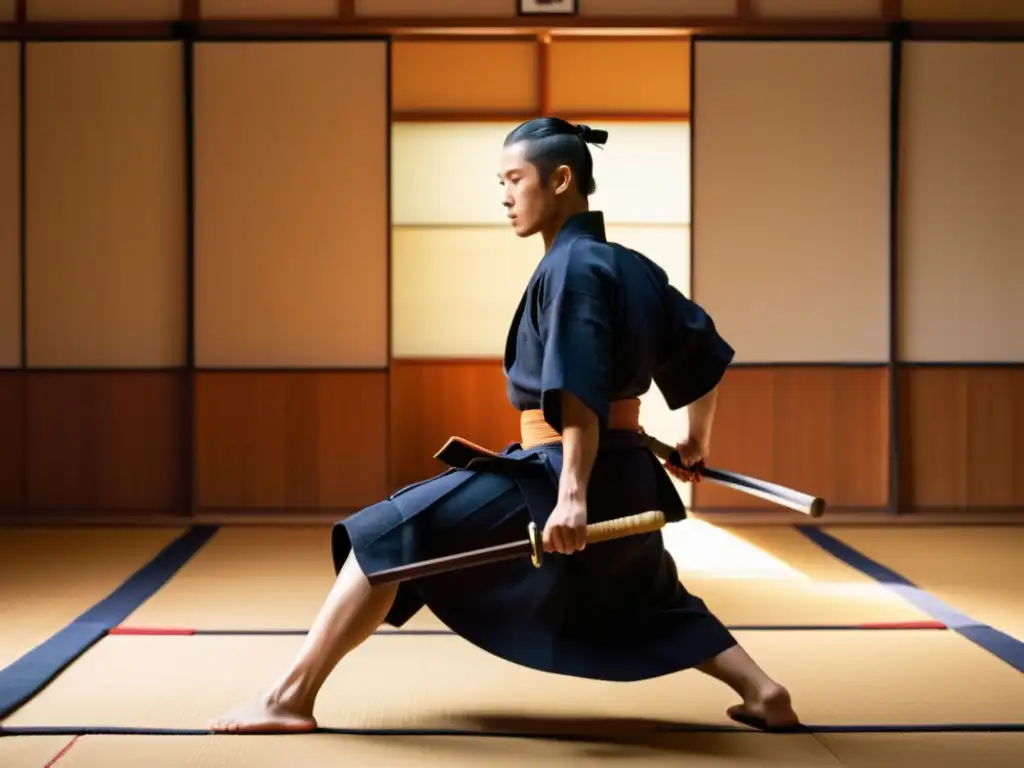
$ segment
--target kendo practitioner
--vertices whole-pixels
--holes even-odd
[[[670,285],[664,271],[643,255],[606,239],[602,212],[589,210],[588,197],[596,190],[589,144],[604,144],[609,134],[547,116],[520,124],[504,140],[498,174],[510,226],[518,237],[541,236],[545,250],[511,320],[503,356],[508,398],[521,413],[521,441],[408,487],[333,526],[331,544],[337,578],[294,661],[261,697],[220,717],[210,725],[218,733],[293,732],[315,730],[314,704],[319,691],[338,663],[384,623],[400,628],[425,606],[464,640],[504,660],[543,672],[607,681],[636,681],[695,668],[729,685],[741,700],[726,711],[734,721],[771,731],[799,726],[787,689],[763,672],[703,601],[684,588],[659,530],[585,547],[586,525],[659,508],[670,521],[684,518],[686,510],[665,469],[686,482],[700,479],[691,469],[708,454],[719,383],[734,355],[705,311]],[[370,586],[365,573],[522,539],[531,519],[543,533],[544,563],[538,569],[525,557],[393,584]],[[688,409],[689,431],[676,445],[685,468],[664,464],[643,444],[638,399],[654,383],[671,409]]]

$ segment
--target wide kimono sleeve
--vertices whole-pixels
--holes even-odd
[[[701,307],[670,285],[667,296],[667,327],[664,347],[654,374],[654,380],[671,410],[676,410],[697,400],[712,390],[721,380],[734,357],[735,351],[720,335],[710,315]]]
[[[576,242],[571,249],[545,276],[539,315],[539,330],[543,348],[541,375],[541,404],[546,422],[559,433],[563,430],[562,392],[571,393],[596,415],[602,429],[606,427],[612,395],[613,368],[612,351],[613,347],[612,304],[615,294],[615,276],[607,260],[600,258],[600,243]]]

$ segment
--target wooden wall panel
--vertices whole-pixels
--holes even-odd
[[[580,16],[613,17],[627,17],[648,16],[658,18],[678,17],[683,18],[690,18],[702,16],[713,17],[725,17],[734,15],[737,11],[739,0],[578,0]]]
[[[530,112],[540,109],[538,102],[537,43],[532,40],[513,39],[508,41],[441,41],[426,39],[417,41],[397,40],[391,46],[392,109],[397,112],[495,112]]]
[[[22,498],[23,404],[22,373],[18,371],[0,371],[0,451],[0,509],[12,509],[21,506]]]
[[[20,109],[19,100],[20,60],[19,44],[3,41],[0,45],[0,368],[17,367],[21,364],[21,245],[20,154]]]
[[[169,20],[179,18],[181,0],[27,0],[27,16],[30,21],[73,21],[86,20],[90,21],[105,20],[121,21],[126,20]]]
[[[760,366],[734,368],[727,373],[723,385],[709,463],[728,469],[749,474],[825,497],[832,507],[857,508],[883,507],[887,502],[888,427],[887,370],[883,367],[836,367]],[[695,487],[696,509],[733,508],[762,508],[771,506],[754,498],[707,483]]]
[[[442,360],[419,361],[394,361],[390,377],[391,479],[393,487],[400,487],[434,475],[446,468],[432,456],[451,435],[459,435],[491,449],[498,450],[519,439],[518,413],[507,400],[501,361],[495,360],[460,361]]]
[[[185,470],[183,462],[187,423],[184,394],[185,373],[179,371],[133,372],[27,372],[27,505],[30,510],[56,509],[105,512],[138,510],[168,512],[184,508]]]
[[[686,39],[614,40],[575,40],[571,39],[558,39],[550,45],[550,110],[556,113],[638,114],[685,113],[690,110],[690,41]]]
[[[1024,19],[1024,5],[1018,0],[902,0],[902,17],[909,20],[974,21],[1015,20]]]
[[[354,8],[358,16],[381,17],[389,16],[425,18],[432,17],[469,17],[473,18],[496,17],[515,17],[515,0],[354,0]]]
[[[826,3],[816,0],[753,0],[752,9],[756,15],[773,18],[820,19],[846,19],[879,18],[883,12],[883,0],[830,0]]]
[[[901,375],[900,409],[903,441],[901,458],[903,505],[920,509],[944,507],[967,508],[1024,506],[1024,366],[974,367],[908,367]]]
[[[203,0],[200,4],[202,16],[209,19],[222,18],[272,18],[276,19],[293,18],[328,18],[338,16],[338,0]]]
[[[376,502],[387,492],[387,374],[383,372],[317,372],[284,371],[261,373],[248,372],[200,373],[197,378],[196,454],[198,506],[202,509],[222,509],[239,511],[321,509],[353,510]]]

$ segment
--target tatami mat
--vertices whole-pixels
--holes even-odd
[[[9,528],[0,531],[0,628],[0,668],[11,663],[56,632],[104,598],[182,532],[174,529],[54,529]]]
[[[738,734],[661,734],[604,743],[598,740],[564,741],[454,737],[374,737],[313,734],[296,738],[271,736],[254,738],[220,737],[87,736],[79,739],[60,761],[61,768],[105,768],[127,764],[152,768],[197,768],[205,766],[245,766],[249,768],[278,768],[282,766],[348,765],[387,768],[421,768],[493,765],[503,768],[558,765],[579,766],[605,761],[634,766],[686,766],[690,768],[838,768],[1018,768],[1024,747],[1024,734],[876,734],[801,736],[750,736]],[[46,751],[42,748],[24,755],[31,758]],[[23,765],[43,766],[44,762],[30,760]],[[59,740],[34,739],[51,743],[59,750]],[[23,750],[33,740],[20,738]],[[5,754],[0,740],[0,757]]]
[[[71,741],[71,737],[63,736],[23,736],[0,738],[0,765],[4,768],[43,768]]]
[[[373,637],[342,664],[326,685],[316,713],[322,726],[336,728],[446,728],[495,731],[610,733],[636,719],[663,724],[731,724],[723,710],[735,701],[731,690],[694,671],[633,684],[609,684],[541,674],[497,660],[454,636],[429,636],[409,638]],[[1024,723],[1024,677],[984,651],[952,633],[892,632],[878,633],[743,633],[741,640],[768,671],[789,685],[804,722],[811,725],[967,723]],[[112,637],[105,639],[3,724],[8,725],[81,725],[180,728],[203,728],[211,716],[259,693],[288,665],[300,645],[301,637]]]
[[[245,766],[249,768],[344,765],[389,768],[478,768],[487,764],[507,768],[593,765],[595,761],[614,761],[632,766],[679,766],[683,760],[688,768],[722,768],[736,766],[776,766],[780,768],[833,768],[839,764],[828,750],[809,736],[763,738],[718,734],[693,734],[645,736],[640,743],[569,742],[499,738],[403,737],[373,737],[314,734],[298,738],[280,737],[240,738],[229,737],[167,738],[147,737],[83,737],[60,763],[61,768],[106,768],[117,765],[144,765],[148,768],[183,768],[195,766]]]
[[[843,765],[852,768],[1019,768],[1024,762],[1024,733],[989,733],[937,734],[823,734],[816,737]]]
[[[731,531],[688,520],[666,529],[666,541],[689,588],[706,600],[727,624],[850,624],[918,621],[930,618],[861,573],[837,560],[792,529]],[[222,529],[165,587],[129,617],[125,626],[202,629],[305,629],[312,622],[334,578],[329,545],[329,529],[323,526],[286,529],[258,527]],[[425,610],[406,626],[410,629],[441,628],[441,624]]]
[[[915,584],[962,613],[1024,641],[1024,605],[1020,585],[1024,583],[1024,526],[934,527],[851,527],[829,529],[832,535],[901,574]]]

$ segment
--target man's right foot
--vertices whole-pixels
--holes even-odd
[[[782,686],[776,685],[759,693],[757,697],[729,708],[726,714],[733,720],[745,725],[767,731],[799,729],[800,722],[792,706],[789,692]]]

